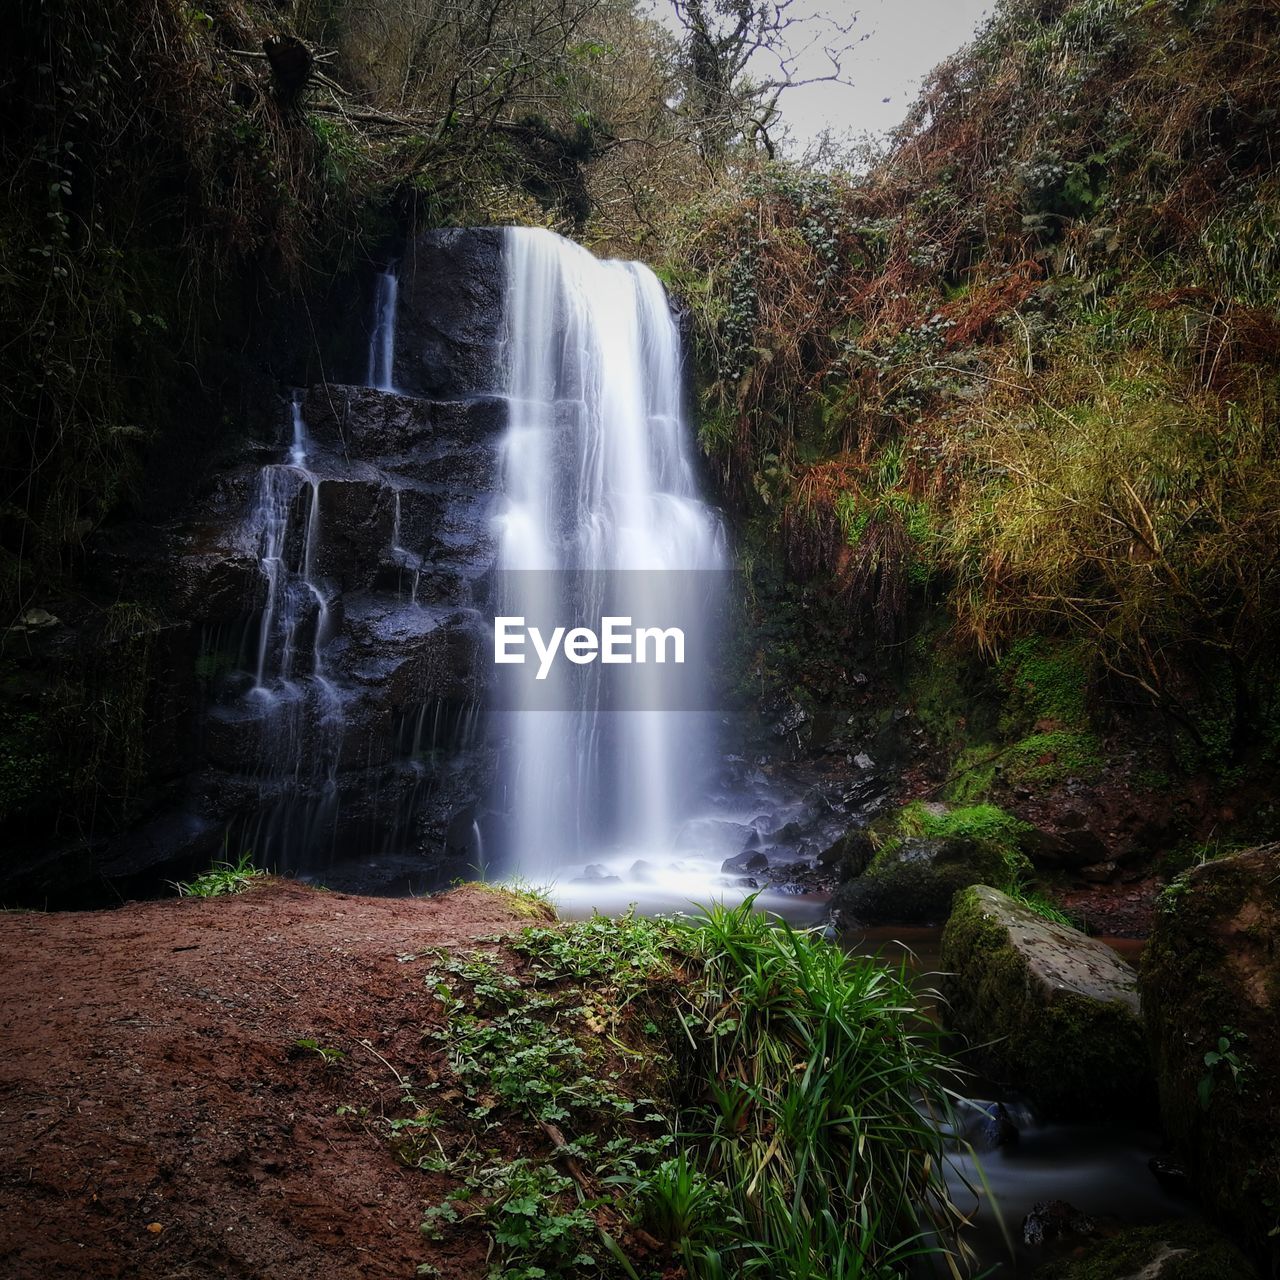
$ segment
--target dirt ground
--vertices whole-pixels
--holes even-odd
[[[232,898],[139,903],[100,913],[0,914],[0,1275],[18,1280],[39,1277],[259,1277],[270,1280],[406,1277],[428,1261],[446,1278],[484,1274],[474,1242],[460,1242],[453,1253],[421,1235],[422,1208],[446,1188],[399,1164],[375,1121],[382,1108],[394,1109],[402,1091],[397,1077],[430,1071],[422,1033],[439,1023],[438,1005],[423,988],[423,966],[398,959],[434,948],[460,948],[527,923],[500,895],[471,887],[429,900],[368,899],[272,883]],[[332,1064],[300,1039],[343,1053]]]

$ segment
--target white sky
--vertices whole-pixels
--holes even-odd
[[[990,13],[992,0],[828,0],[796,0],[794,12],[827,14],[845,26],[857,14],[851,38],[866,37],[849,52],[843,63],[843,77],[852,84],[827,83],[793,88],[783,94],[780,108],[798,152],[829,127],[836,135],[860,136],[866,133],[883,134],[901,122],[918,93],[923,77],[937,64],[969,42],[981,20]],[[800,66],[799,74],[825,74],[830,64],[820,51],[813,51]],[[763,62],[757,72],[763,78],[776,73],[776,67]],[[657,0],[657,8],[670,21],[666,0]]]

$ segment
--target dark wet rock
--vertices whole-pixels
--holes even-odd
[[[1069,825],[1078,820],[1083,822],[1083,816],[1068,810],[1062,817],[1063,830],[1032,828],[1023,838],[1022,847],[1032,861],[1041,866],[1072,869],[1105,862],[1111,857],[1106,843],[1087,827]]]
[[[1075,1238],[1087,1238],[1097,1234],[1097,1225],[1092,1218],[1064,1200],[1038,1201],[1023,1220],[1022,1229],[1024,1244],[1038,1246],[1052,1240]]]
[[[787,881],[771,885],[772,891],[784,896],[801,896],[811,891],[804,885],[795,881]]]
[[[503,233],[497,228],[431,230],[419,236],[408,248],[401,271],[397,339],[393,382],[408,394],[434,398],[459,397],[493,390],[498,386],[504,288]]]
[[[919,924],[940,923],[946,919],[957,891],[1004,874],[1004,860],[998,851],[960,839],[892,839],[880,849],[864,872],[840,886],[832,898],[832,906],[846,923],[874,924],[884,922]]]
[[[1034,1272],[1035,1280],[1258,1280],[1258,1274],[1235,1245],[1213,1229],[1189,1218],[1147,1226],[1125,1228],[1117,1233],[1098,1240],[1065,1239],[1059,1247],[1070,1251],[1042,1265]]]
[[[590,864],[584,868],[582,875],[575,879],[579,882],[588,883],[620,883],[620,877],[611,873],[601,864]]]
[[[497,395],[478,395],[464,399],[432,400],[356,386],[321,384],[309,389],[302,407],[310,435],[324,449],[345,461],[373,462],[383,471],[401,472],[415,459],[430,461],[434,456],[440,466],[435,478],[490,488],[495,482],[496,449],[508,417],[508,401]],[[458,476],[453,467],[466,465],[467,456],[479,446],[483,468],[469,475]]]
[[[1271,844],[1205,863],[1181,875],[1162,894],[1142,963],[1141,988],[1165,1131],[1177,1156],[1184,1160],[1202,1204],[1224,1229],[1246,1246],[1265,1267],[1280,1268],[1280,1093],[1274,1086],[1275,1065],[1280,1062],[1280,844]]]
[[[744,852],[723,862],[721,868],[722,873],[733,874],[761,872],[767,869],[770,861],[762,851],[744,851]]]
[[[810,721],[809,713],[799,702],[787,697],[777,698],[766,710],[765,714],[770,717],[769,732],[777,739],[799,738]]]
[[[821,851],[817,859],[818,864],[832,873],[838,880],[843,881],[862,874],[874,858],[875,847],[865,828],[857,828],[844,833],[838,839]]]
[[[1185,1163],[1175,1158],[1164,1156],[1154,1156],[1148,1162],[1148,1169],[1165,1190],[1178,1195],[1189,1195],[1192,1190],[1190,1175]]]
[[[1149,1109],[1151,1076],[1142,1033],[1136,974],[1111,948],[1079,931],[1047,920],[995,888],[979,884],[959,895],[943,935],[942,952],[948,1020],[972,1043],[973,1064],[997,1081],[1027,1095],[1050,1116],[1136,1116]]]
[[[999,1102],[989,1102],[984,1107],[979,1121],[974,1127],[974,1137],[981,1148],[990,1151],[1015,1145],[1019,1140],[1020,1132],[1016,1123],[1003,1103]]]
[[[644,860],[637,860],[631,866],[628,874],[631,879],[644,882],[654,880],[658,873],[657,867]]]

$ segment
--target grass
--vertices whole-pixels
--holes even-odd
[[[948,1113],[952,1068],[903,973],[845,953],[811,933],[773,925],[747,904],[674,919],[606,918],[527,928],[507,944],[436,962],[425,978],[448,1018],[436,1038],[446,1069],[437,1083],[432,1141],[398,1146],[406,1163],[459,1178],[454,1192],[428,1210],[423,1229],[432,1239],[479,1228],[490,1241],[492,1277],[514,1280],[560,1275],[647,1278],[679,1268],[690,1280],[779,1275],[844,1280],[895,1274],[916,1254],[947,1251],[957,1259],[959,1218],[943,1184],[940,1118]],[[452,1150],[447,1137],[450,1117],[467,1139]]]
[[[208,871],[187,882],[180,881],[170,882],[181,897],[211,898],[239,893],[268,878],[268,872],[252,865],[252,853],[246,850],[235,862],[219,861]]]
[[[497,896],[522,915],[529,918],[546,918],[553,913],[550,897],[546,889],[518,878],[514,878],[501,882],[494,882],[482,880],[465,881],[459,880],[454,882],[453,887],[480,890]]]

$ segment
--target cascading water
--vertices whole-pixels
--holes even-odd
[[[375,288],[374,307],[374,324],[371,332],[366,385],[378,390],[394,392],[393,377],[398,289],[398,279],[394,266],[378,274]]]
[[[623,611],[642,616],[662,607],[667,573],[722,570],[726,560],[720,521],[699,497],[685,413],[680,339],[665,292],[653,273],[640,264],[598,260],[582,247],[545,231],[513,228],[506,233],[506,388],[511,409],[503,456],[505,506],[499,518],[499,565],[502,577],[512,598],[500,601],[503,613],[547,616],[559,570],[605,571],[620,588]],[[506,719],[508,755],[501,778],[509,820],[509,859],[518,873],[539,883],[565,875],[572,866],[608,858],[621,865],[668,856],[681,823],[702,794],[713,747],[709,714],[654,706],[624,711],[606,710],[598,700],[598,686],[588,682],[576,702],[554,711],[517,707]]]
[[[331,839],[336,793],[336,772],[344,724],[342,695],[325,668],[325,648],[332,637],[330,588],[317,573],[316,559],[322,530],[320,477],[308,467],[308,441],[298,394],[291,401],[292,432],[288,463],[264,466],[260,477],[258,501],[250,520],[260,549],[260,567],[268,588],[259,630],[257,660],[249,701],[257,707],[262,723],[258,781],[264,804],[253,830],[247,836],[249,846],[289,864],[300,851],[313,852]]]

